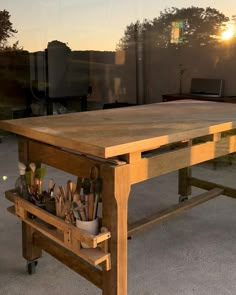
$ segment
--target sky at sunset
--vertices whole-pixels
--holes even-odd
[[[236,14],[236,4],[235,0],[194,0],[174,0],[160,1],[156,0],[66,0],[0,0],[0,10],[6,9],[10,13],[13,26],[18,32],[12,42],[19,40],[19,45],[25,49],[31,51],[43,50],[49,41],[56,40],[66,43],[73,50],[115,50],[116,45],[122,37],[126,26],[137,20],[152,19],[159,16],[160,12],[167,8],[174,6],[179,8],[192,6],[205,7],[209,6],[217,9],[229,17]]]

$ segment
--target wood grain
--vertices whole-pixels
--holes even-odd
[[[135,183],[139,182],[171,172],[186,167],[191,166],[225,155],[236,152],[236,136],[230,136],[222,139],[222,140],[214,142],[208,142],[190,147],[172,151],[158,155],[148,158],[144,158],[137,162],[129,164],[130,170],[130,183],[134,184]]]
[[[148,150],[166,144],[231,129],[236,127],[236,105],[232,104],[212,102],[186,101],[177,101],[179,102],[161,103],[130,107],[119,109],[112,109],[77,113],[10,120],[0,121],[0,128],[33,139],[61,147],[104,158],[140,151]]]
[[[127,227],[128,205],[128,200],[130,188],[129,183],[129,168],[126,166],[112,167],[103,166],[101,170],[101,177],[106,180],[103,186],[103,194],[102,198],[103,206],[103,218],[102,223],[104,227],[108,228],[111,233],[111,239],[108,240],[108,250],[111,254],[111,271],[103,271],[103,295],[127,295]]]

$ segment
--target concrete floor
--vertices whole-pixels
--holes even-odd
[[[128,295],[236,295],[236,200],[222,196],[219,197],[149,229],[136,236],[128,242],[129,249],[128,256]],[[26,271],[25,262],[21,255],[21,225],[19,220],[7,212],[6,208],[11,205],[4,197],[4,192],[14,187],[14,183],[18,176],[17,163],[17,154],[16,137],[10,136],[4,138],[0,146],[0,191],[1,195],[0,202],[0,294],[9,295],[43,295],[47,294],[90,295],[102,294],[100,290],[50,256],[45,253],[40,261],[35,274],[30,276]],[[170,174],[138,184],[132,187],[129,204],[129,221],[131,222],[165,208],[177,202],[177,172]],[[235,186],[236,164],[230,165],[221,161],[215,171],[211,163],[206,163],[193,168],[193,175],[231,186]],[[58,183],[65,184],[70,176],[51,168],[47,168],[47,178],[54,177]],[[1,177],[5,175],[9,178],[5,182]],[[201,190],[194,190],[193,195],[198,194]]]

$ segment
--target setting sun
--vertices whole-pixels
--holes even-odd
[[[221,36],[222,40],[228,40],[232,38],[235,34],[235,31],[233,26],[228,27],[225,31],[222,32]]]

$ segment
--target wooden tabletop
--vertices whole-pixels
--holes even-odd
[[[219,97],[207,96],[193,95],[188,93],[184,93],[182,94],[164,94],[162,95],[163,99],[163,102],[171,101],[176,100],[186,100],[184,99],[207,101],[211,101],[227,103],[236,103],[236,96],[229,96]]]
[[[10,120],[0,121],[0,129],[4,130],[46,143],[83,153],[104,158],[140,151],[150,150],[162,145],[196,137],[219,132],[236,128],[236,104],[196,101],[184,100],[171,102],[153,104],[123,108],[102,110],[78,113],[72,113],[60,115],[47,116]]]

